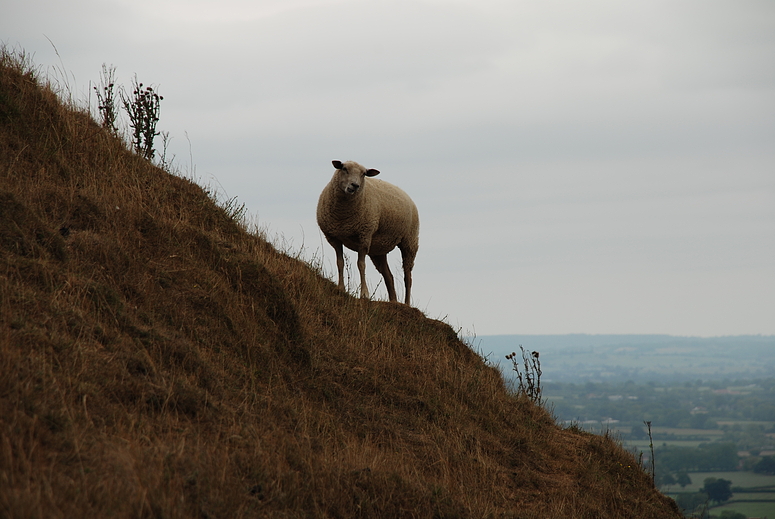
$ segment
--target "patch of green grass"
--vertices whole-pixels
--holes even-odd
[[[663,427],[653,426],[653,432],[655,435],[660,434],[672,434],[678,436],[695,436],[718,437],[723,436],[724,432],[720,429],[689,429],[683,428]]]
[[[687,447],[696,448],[701,444],[706,442],[695,440],[666,440],[662,441],[658,440],[654,440],[655,447],[659,447],[665,445],[670,446]],[[637,449],[645,451],[649,449],[649,440],[628,440],[624,443],[628,446],[636,447]]]
[[[775,501],[770,502],[743,502],[729,503],[719,507],[714,507],[710,509],[712,515],[719,516],[724,510],[728,510],[744,514],[748,517],[762,518],[767,517],[771,518],[775,516]]]
[[[771,501],[775,502],[775,489],[771,492],[735,492],[731,500],[732,501]]]
[[[680,492],[697,492],[703,487],[705,479],[710,477],[721,478],[732,481],[732,487],[754,488],[759,487],[767,487],[775,485],[775,475],[771,475],[757,474],[752,472],[732,471],[720,471],[718,472],[692,472],[688,473],[692,482],[683,489],[677,485],[671,486],[669,494]],[[737,497],[736,493],[733,498]]]

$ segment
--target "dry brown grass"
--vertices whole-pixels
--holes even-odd
[[[610,439],[556,426],[551,415],[525,398],[509,395],[498,372],[473,353],[447,325],[400,304],[360,301],[342,292],[307,264],[279,253],[261,237],[248,233],[198,185],[162,170],[141,159],[79,109],[63,104],[19,54],[3,51],[0,60],[0,517],[181,517],[497,517],[650,518],[681,517],[672,502],[658,493],[633,458]]]

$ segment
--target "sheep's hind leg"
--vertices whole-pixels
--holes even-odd
[[[411,298],[412,276],[412,271],[414,264],[416,253],[416,249],[413,251],[407,248],[398,247],[401,251],[404,275],[405,291],[405,304],[410,305]]]
[[[388,292],[389,300],[394,303],[397,299],[394,284],[394,279],[389,267],[386,254],[381,255],[372,255],[370,256],[378,272],[383,276]]]

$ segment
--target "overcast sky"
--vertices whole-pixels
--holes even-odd
[[[28,52],[43,71],[67,84],[72,96],[85,104],[104,64],[116,66],[118,82],[128,87],[134,75],[164,96],[159,129],[171,135],[170,151],[181,171],[241,202],[277,242],[310,258],[322,255],[330,277],[334,278],[334,254],[316,226],[315,211],[318,195],[333,173],[332,160],[352,160],[381,171],[380,179],[399,185],[414,198],[421,216],[420,248],[414,272],[413,304],[431,316],[475,334],[650,333],[693,335],[775,334],[775,1],[682,1],[358,0],[2,0],[0,41]],[[369,286],[384,300],[386,292],[370,262]],[[390,266],[400,274],[400,254],[395,250]]]

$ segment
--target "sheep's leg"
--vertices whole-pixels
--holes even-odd
[[[366,250],[362,250],[358,252],[358,258],[357,263],[360,275],[361,286],[360,289],[362,299],[369,299],[369,294],[366,282],[366,265],[365,258],[367,254]]]
[[[344,289],[344,260],[343,245],[341,242],[331,243],[334,248],[336,253],[336,258],[338,274],[338,284],[339,288]]]
[[[411,268],[407,269],[405,266],[404,270],[405,292],[405,304],[410,306],[411,297],[412,275]]]
[[[412,250],[407,248],[398,247],[401,251],[404,275],[405,291],[405,304],[410,306],[411,297],[412,275],[412,271],[414,264],[416,254],[416,250]]]
[[[377,270],[383,276],[388,292],[390,302],[398,301],[397,300],[394,284],[394,279],[388,265],[387,254],[381,255],[372,255],[370,256]]]

